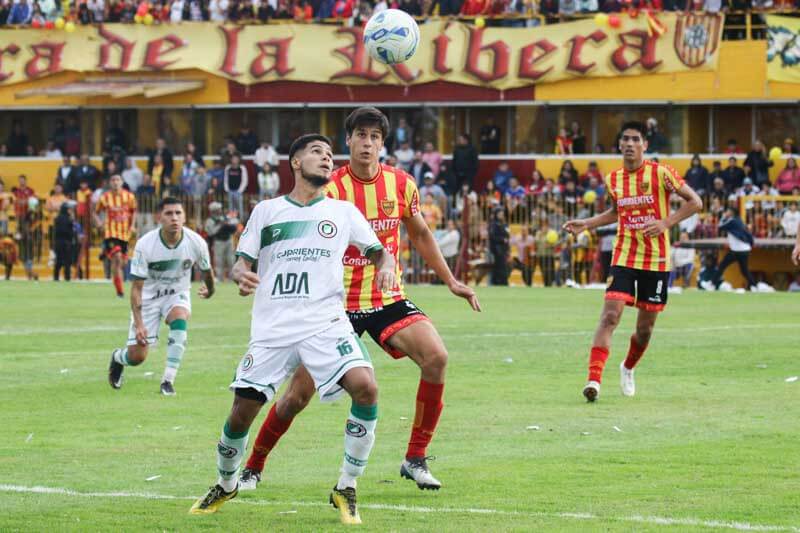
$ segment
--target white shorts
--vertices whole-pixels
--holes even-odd
[[[321,401],[333,401],[345,392],[338,382],[349,370],[359,367],[372,368],[370,357],[360,338],[355,333],[349,321],[343,320],[326,330],[290,346],[269,348],[252,345],[238,366],[234,380],[229,387],[233,390],[239,388],[252,388],[264,394],[268,403],[272,400],[277,390],[293,373],[296,368],[301,364],[307,369],[313,379]]]
[[[183,291],[170,295],[148,300],[143,300],[142,307],[142,318],[148,335],[147,340],[149,346],[155,346],[158,342],[158,336],[161,322],[166,319],[172,309],[176,307],[182,307],[191,313],[191,304],[190,291]],[[137,345],[135,327],[132,314],[131,315],[127,346]]]

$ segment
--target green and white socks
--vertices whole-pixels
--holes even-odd
[[[113,355],[114,361],[124,366],[136,366],[141,363],[128,360],[128,347],[123,348],[114,350]]]
[[[238,471],[244,457],[247,445],[248,437],[248,431],[240,432],[232,432],[226,420],[217,448],[217,467],[219,476],[218,483],[227,492],[231,492],[236,488],[238,481]]]
[[[356,478],[363,475],[371,451],[374,445],[378,411],[377,404],[366,406],[352,403],[350,415],[346,423],[344,446],[345,444],[344,458],[341,470],[341,474],[337,484],[338,490],[350,487],[356,488]]]
[[[183,355],[185,351],[187,340],[187,322],[183,319],[175,319],[169,325],[169,332],[166,365],[163,376],[162,381],[173,383],[182,360]]]

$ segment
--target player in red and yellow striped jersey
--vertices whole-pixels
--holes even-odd
[[[356,333],[360,336],[365,331],[391,355],[396,358],[408,356],[420,367],[421,377],[416,398],[416,412],[405,459],[401,466],[401,475],[416,482],[419,489],[439,489],[442,484],[428,471],[426,451],[435,431],[443,406],[442,402],[447,354],[443,341],[429,319],[404,294],[399,267],[397,273],[398,284],[390,294],[384,295],[374,287],[374,270],[357,250],[351,248],[345,255],[345,285],[348,315]],[[475,311],[481,311],[478,299],[472,289],[456,280],[446,263],[431,232],[419,212],[418,192],[412,177],[401,170],[379,163],[379,154],[389,130],[388,119],[377,108],[361,107],[352,112],[345,122],[350,158],[349,164],[335,172],[328,189],[331,196],[354,203],[369,221],[384,247],[397,259],[400,246],[400,226],[404,225],[411,243],[423,258],[455,295],[466,299]],[[250,457],[240,480],[240,491],[255,488],[267,455],[294,418],[308,404],[314,393],[314,383],[307,371],[300,366],[286,392],[273,406],[259,432]]]
[[[670,248],[668,229],[703,208],[699,197],[671,167],[643,159],[647,146],[645,125],[638,122],[628,122],[622,126],[619,144],[620,151],[623,155],[623,167],[609,174],[605,179],[612,206],[606,211],[589,219],[568,221],[563,228],[577,235],[585,230],[618,222],[617,235],[603,311],[590,354],[588,382],[583,390],[583,395],[592,403],[599,395],[602,373],[609,354],[612,335],[620,320],[625,305],[634,305],[639,309],[635,331],[630,340],[628,355],[620,366],[621,386],[623,395],[632,397],[635,393],[633,370],[647,348],[658,313],[664,309],[667,300]],[[677,211],[670,213],[669,196],[675,193],[685,201]]]
[[[119,174],[115,174],[109,179],[110,189],[102,194],[96,206],[95,223],[104,227],[104,251],[112,264],[112,277],[118,297],[124,297],[123,284],[123,267],[127,257],[128,244],[131,237],[136,205],[136,200],[133,194],[122,188],[122,179]],[[99,217],[99,213],[106,213],[104,222]]]

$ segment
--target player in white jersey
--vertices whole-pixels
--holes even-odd
[[[340,477],[330,496],[330,501],[340,512],[341,522],[348,524],[360,523],[356,502],[356,478],[363,473],[373,444],[377,419],[377,386],[368,353],[353,329],[344,309],[343,256],[349,246],[355,246],[377,266],[376,286],[388,292],[395,284],[395,261],[385,250],[365,218],[352,203],[326,198],[324,190],[333,168],[330,140],[320,134],[309,134],[298,138],[290,148],[289,161],[296,180],[290,195],[260,202],[252,213],[239,242],[233,275],[243,297],[254,293],[249,349],[239,364],[231,389],[235,392],[233,407],[224,426],[217,450],[218,482],[190,510],[196,514],[212,513],[238,493],[238,471],[245,453],[249,428],[263,405],[274,398],[276,391],[301,363],[312,376],[321,401],[331,401],[346,391],[351,396],[352,404],[345,430],[345,451]],[[250,270],[257,261],[258,273]]]
[[[207,243],[200,235],[184,227],[185,215],[183,207],[179,200],[167,197],[158,204],[160,227],[147,233],[137,241],[131,266],[131,276],[133,280],[131,296],[131,319],[126,347],[113,350],[109,367],[109,383],[115,389],[121,388],[123,367],[140,365],[147,358],[149,348],[157,343],[160,324],[163,319],[169,327],[166,365],[161,384],[161,393],[170,396],[175,394],[174,381],[185,350],[187,338],[187,322],[191,313],[191,300],[190,295],[192,267],[196,263],[205,276],[197,294],[202,298],[210,298],[215,290]]]

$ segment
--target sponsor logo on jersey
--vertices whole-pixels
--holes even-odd
[[[348,419],[346,425],[346,433],[351,436],[359,438],[360,437],[364,437],[367,433],[365,426],[351,419]]]
[[[381,202],[381,207],[383,211],[386,216],[391,216],[394,212],[396,203],[393,199],[385,198]]]
[[[322,220],[318,225],[318,231],[321,236],[325,238],[333,238],[337,233],[337,229],[336,225],[332,222],[327,220]]]

